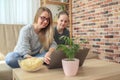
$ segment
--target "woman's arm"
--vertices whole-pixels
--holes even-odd
[[[56,50],[57,46],[56,42],[54,40],[53,42],[49,49],[44,58],[44,62],[48,64],[51,62],[49,62],[50,60],[50,55]]]
[[[14,50],[16,52],[17,52],[22,56],[27,55],[25,54],[30,54],[31,53],[30,40],[30,34],[28,29],[30,29],[26,26],[24,26],[20,31],[20,32],[17,44]]]

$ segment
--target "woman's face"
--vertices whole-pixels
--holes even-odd
[[[68,25],[69,19],[67,15],[65,14],[61,14],[63,15],[59,15],[61,16],[59,17],[57,22],[57,26],[59,29],[63,29],[67,27]]]
[[[41,12],[43,13],[39,16],[38,21],[38,25],[39,29],[41,29],[46,28],[50,21],[50,19],[49,15],[47,11],[43,11],[45,12]]]

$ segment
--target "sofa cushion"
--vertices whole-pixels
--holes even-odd
[[[16,44],[18,37],[19,32],[20,30],[23,26],[24,25],[12,24],[0,24],[0,52],[4,54],[5,55],[9,52],[13,51],[14,48]]]
[[[12,80],[12,69],[4,62],[6,61],[0,61],[0,80]]]
[[[0,54],[0,62],[2,59],[3,61],[5,57],[1,52]]]
[[[5,63],[4,59],[6,54],[9,52],[13,51],[14,48],[16,44],[18,37],[18,36],[20,29],[25,25],[15,24],[0,24],[0,80],[12,80],[12,69]]]

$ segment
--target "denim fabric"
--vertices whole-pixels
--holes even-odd
[[[24,58],[18,54],[20,53],[15,52],[12,52],[8,53],[8,54],[5,59],[6,63],[12,68],[19,68],[20,67],[18,63],[18,60],[22,58]],[[46,51],[42,51],[41,53],[38,53],[34,55],[31,56],[35,57],[44,57],[46,53]]]
[[[22,58],[18,53],[14,52],[10,52],[10,54],[9,52],[5,59],[6,62],[10,67],[15,68],[19,68],[18,59]]]
[[[33,57],[44,57],[46,53],[46,51],[42,51],[42,52],[34,55]]]

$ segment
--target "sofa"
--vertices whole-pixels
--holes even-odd
[[[4,60],[7,53],[13,51],[14,48],[16,44],[18,37],[19,31],[23,26],[24,25],[16,24],[0,24],[0,80],[12,80],[12,69],[6,64]]]
[[[14,48],[16,44],[18,37],[20,29],[25,25],[17,24],[0,24],[0,80],[12,80],[12,68],[11,68],[6,64],[4,60],[7,53],[13,51]],[[98,55],[90,53],[90,50],[87,57],[89,60],[89,58],[93,58],[97,56]]]

